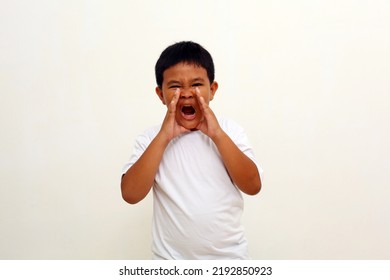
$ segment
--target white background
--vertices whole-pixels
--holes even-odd
[[[390,146],[390,96],[390,5],[388,1],[319,1],[308,0],[286,1],[215,1],[211,0],[183,1],[35,0],[1,1],[0,18],[0,259],[150,259],[152,195],[136,205],[128,205],[121,199],[120,186],[121,167],[131,154],[134,138],[146,128],[162,121],[166,110],[155,94],[154,65],[163,48],[177,41],[193,40],[207,48],[214,57],[219,90],[210,105],[217,115],[235,119],[245,128],[265,173],[263,189],[259,195],[245,198],[244,222],[253,259],[390,259],[390,211]]]

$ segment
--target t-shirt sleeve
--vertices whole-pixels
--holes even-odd
[[[122,175],[124,175],[131,166],[140,158],[155,136],[154,129],[149,129],[142,134],[136,137],[133,149],[133,151],[130,157],[127,162],[126,162],[122,168]]]
[[[254,162],[258,170],[260,177],[261,181],[263,181],[263,170],[257,160],[251,144],[247,136],[247,135],[242,127],[233,121],[229,120],[230,121],[225,121],[225,122],[223,126],[225,126],[224,130],[229,136],[232,140],[243,153]]]

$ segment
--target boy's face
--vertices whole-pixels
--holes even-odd
[[[157,87],[156,92],[164,105],[170,104],[176,90],[180,89],[180,97],[177,103],[176,112],[176,122],[187,129],[195,129],[203,118],[203,114],[201,110],[199,102],[195,95],[195,89],[198,88],[200,93],[199,95],[202,96],[207,104],[212,100],[219,85],[214,81],[211,85],[208,78],[206,69],[193,64],[183,63],[178,63],[164,71],[162,88]]]

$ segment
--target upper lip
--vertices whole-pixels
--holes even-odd
[[[196,107],[194,103],[195,102],[182,102],[177,105],[181,108],[185,106],[191,106],[195,108]]]

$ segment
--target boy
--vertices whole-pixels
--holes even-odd
[[[170,46],[163,51],[156,64],[155,71],[157,84],[156,92],[163,104],[167,106],[167,112],[162,125],[150,128],[137,138],[133,154],[124,168],[121,185],[123,199],[129,203],[134,204],[142,200],[153,186],[154,199],[152,236],[153,240],[153,259],[248,259],[247,244],[240,220],[243,209],[243,199],[240,191],[250,195],[256,195],[261,189],[261,169],[255,162],[254,156],[242,129],[230,121],[217,119],[209,105],[219,86],[214,80],[214,67],[211,55],[199,44],[192,42],[180,42]]]

